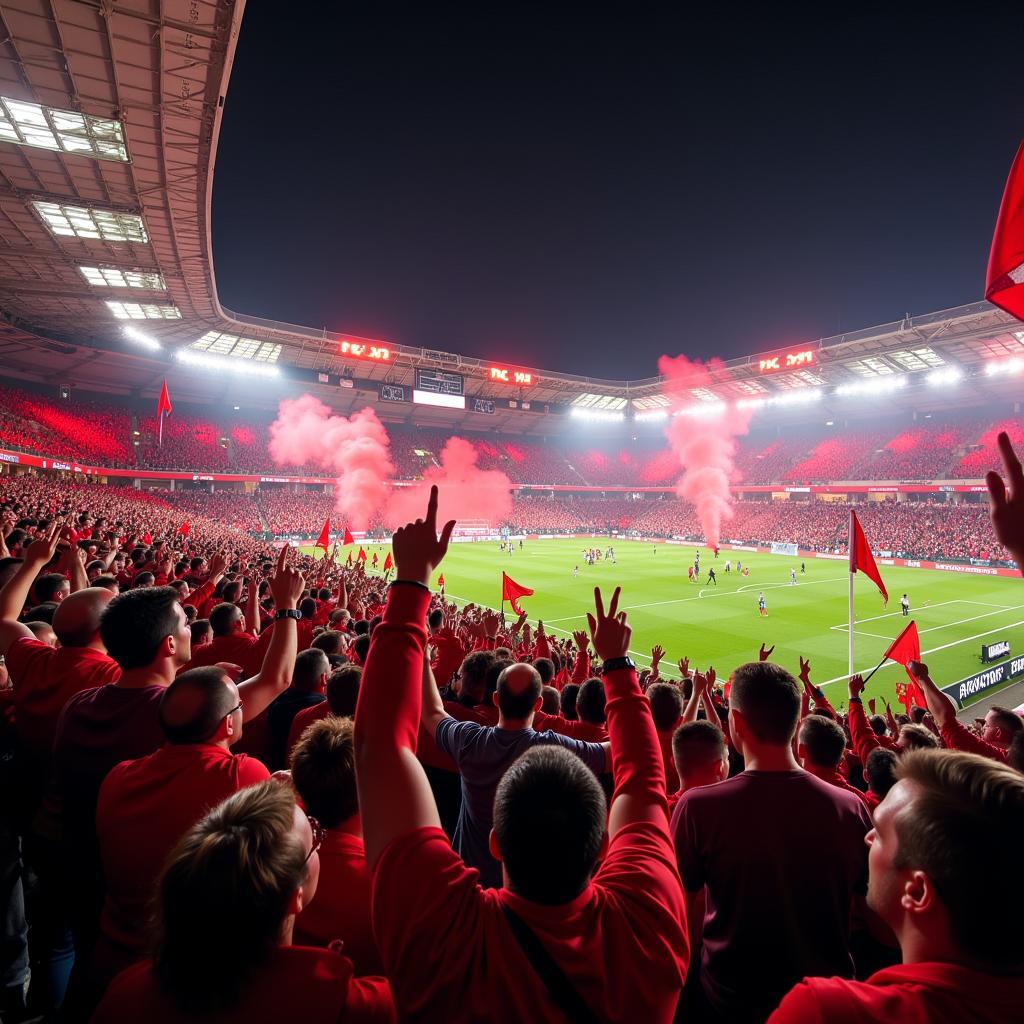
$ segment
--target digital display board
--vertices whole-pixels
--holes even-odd
[[[760,373],[772,373],[785,370],[805,368],[813,365],[815,361],[815,354],[813,349],[801,349],[765,356],[759,359],[757,368]]]
[[[416,369],[416,375],[415,390],[439,395],[464,396],[464,378],[461,374],[432,369]]]
[[[493,401],[484,399],[476,398],[473,404],[473,411],[479,413],[491,415],[495,414],[495,405]]]
[[[338,354],[347,357],[371,360],[381,362],[391,362],[391,353],[388,347],[382,344],[374,342],[361,342],[346,340],[340,340],[338,348]]]
[[[380,385],[379,396],[381,401],[396,402],[405,402],[408,400],[407,389],[404,385],[400,385],[388,383],[385,383]]]
[[[533,375],[530,371],[520,370],[504,367],[493,366],[489,368],[489,380],[497,382],[521,386],[529,386],[533,384]]]

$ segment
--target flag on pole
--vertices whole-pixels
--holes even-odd
[[[383,571],[386,572],[390,570],[393,566],[393,561],[391,552],[389,551],[384,562],[383,567]]]
[[[508,600],[513,611],[518,615],[524,614],[518,604],[518,599],[522,597],[532,596],[535,591],[516,582],[503,571],[502,588],[502,602]]]
[[[915,678],[910,672],[907,666],[910,661],[920,661],[921,655],[919,635],[915,620],[911,620],[909,624],[893,642],[882,657],[903,665],[909,678],[908,697],[920,707],[927,707],[926,700]]]
[[[347,525],[344,529],[342,544],[344,546],[354,544],[354,539]]]
[[[347,558],[346,565],[351,566],[353,561],[352,551],[349,550]]]
[[[1018,150],[1011,168],[1001,203],[992,242],[986,277],[985,298],[1019,320],[1024,320],[1024,142]]]
[[[888,600],[888,594],[872,554],[870,546],[855,513],[851,509],[850,538],[850,571],[851,575],[858,571],[862,572],[872,580],[879,590],[886,605]]]
[[[157,407],[158,429],[158,442],[162,447],[162,437],[164,418],[172,413],[173,407],[169,397],[166,379],[164,379],[158,401]]]
[[[325,522],[318,538],[314,546],[323,549],[325,556],[327,552],[329,544],[330,522],[328,517]]]
[[[365,562],[367,558],[366,552],[361,545],[357,555],[357,561],[361,562]]]
[[[190,532],[190,525],[189,521],[184,521],[178,529],[177,532],[180,535],[185,536],[189,536]]]

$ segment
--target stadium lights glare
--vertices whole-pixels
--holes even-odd
[[[961,371],[951,367],[946,369],[932,371],[927,375],[926,380],[929,385],[937,387],[948,386],[954,385],[961,379],[962,375]]]
[[[741,399],[736,402],[736,409],[758,409],[769,404],[769,398],[761,398]]]
[[[166,285],[160,273],[154,271],[134,270],[122,270],[118,268],[104,267],[79,266],[79,270],[88,282],[95,287],[105,287],[128,288],[166,291]]]
[[[985,367],[985,374],[988,376],[1011,376],[1019,374],[1024,368],[1024,360],[1016,357],[988,362]]]
[[[703,401],[683,408],[675,412],[673,416],[688,416],[696,418],[711,418],[722,415],[728,408],[728,403],[720,401]]]
[[[105,303],[112,314],[119,319],[143,320],[148,319],[181,319],[181,314],[177,307],[173,305],[143,304],[108,300]]]
[[[634,414],[634,421],[639,423],[656,422],[665,422],[668,418],[668,412],[664,409],[648,410]]]
[[[799,388],[770,398],[770,404],[781,405],[785,406],[812,403],[823,399],[823,393],[820,389],[812,388]]]
[[[834,394],[841,397],[847,396],[868,395],[891,392],[905,386],[908,378],[904,375],[893,375],[891,376],[844,384],[837,387]]]
[[[620,411],[615,411],[592,409],[576,407],[571,409],[570,414],[572,418],[582,420],[594,422],[620,422],[624,421],[625,417],[624,413]]]
[[[48,201],[37,200],[32,202],[33,207],[48,229],[56,236],[71,236],[86,240],[146,244],[149,240],[142,218],[138,215]]]
[[[105,160],[128,161],[128,156],[121,125],[119,121],[86,115],[75,111],[59,109],[0,96],[0,141]]]
[[[152,350],[159,350],[163,347],[156,339],[132,326],[126,326],[124,329],[125,336],[134,342],[145,348]]]
[[[203,354],[187,349],[179,349],[175,355],[180,362],[199,368],[211,370],[270,378],[280,377],[280,370],[276,365],[251,362],[247,360],[227,358],[220,358]]]

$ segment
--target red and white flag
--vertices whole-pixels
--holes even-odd
[[[985,298],[1019,320],[1024,320],[1024,143],[1022,141],[1011,167],[998,215],[992,242],[986,277]]]

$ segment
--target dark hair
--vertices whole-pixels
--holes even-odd
[[[196,619],[190,623],[191,639],[194,647],[205,640],[203,639],[211,634],[212,630],[208,619]]]
[[[549,715],[556,716],[559,714],[560,706],[560,695],[557,689],[548,685],[542,686],[542,712]]]
[[[32,620],[45,622],[52,625],[56,611],[60,607],[57,602],[49,601],[37,605],[30,609],[25,613],[28,618]]]
[[[871,715],[869,723],[873,732],[878,736],[883,736],[886,734],[887,728],[885,720],[881,715]]]
[[[353,620],[352,626],[354,634],[357,636],[368,635],[369,625],[368,621],[364,619],[360,619],[358,620]]]
[[[674,732],[672,740],[673,759],[678,773],[681,777],[707,768],[723,759],[725,754],[725,739],[723,731],[717,724],[705,719],[682,723]]]
[[[235,706],[233,694],[226,684],[226,672],[215,666],[202,666],[182,672],[167,688],[160,699],[160,723],[167,740],[173,744],[193,744],[207,742],[214,734],[223,720]]]
[[[606,701],[605,689],[602,680],[597,678],[592,678],[585,681],[581,686],[577,698],[577,713],[581,721],[596,725],[604,725],[606,721],[605,709]]]
[[[176,634],[179,626],[177,592],[168,586],[130,590],[115,597],[109,602],[100,619],[100,636],[109,656],[125,671],[149,665],[155,658],[159,647],[165,638]]]
[[[652,685],[647,689],[646,694],[650,703],[652,715],[656,729],[660,732],[665,732],[676,727],[683,710],[681,695],[677,686],[671,684],[658,682]]]
[[[370,638],[368,634],[364,633],[357,636],[351,645],[351,651],[358,660],[360,664],[364,664],[370,649]]]
[[[542,685],[547,685],[554,678],[555,672],[554,662],[550,658],[540,657],[533,660],[533,666],[537,671],[541,679]]]
[[[353,740],[353,723],[351,718],[327,717],[313,723],[305,729],[292,751],[290,761],[293,783],[307,811],[326,828],[333,828],[358,812]]]
[[[567,720],[578,720],[577,705],[578,694],[580,688],[579,684],[569,683],[562,689],[560,697],[560,704],[563,717]]]
[[[1010,879],[1019,869],[1019,854],[1024,845],[1024,778],[1015,770],[984,757],[962,752],[917,750],[904,754],[897,767],[898,779],[913,784],[911,800],[893,821],[899,846],[893,863],[897,868],[922,870],[934,885],[943,906],[954,943],[967,958],[969,967],[989,973],[1016,975],[1024,969],[1024,935],[1019,928],[993,928],[991,906],[977,897],[977,867],[982,864],[989,879]],[[1024,891],[1017,885],[1000,886],[999,911],[1007,922],[1018,922],[1024,915]]]
[[[146,571],[138,574],[133,581],[133,586],[140,588],[147,588],[151,586],[155,583],[155,577],[152,572]]]
[[[326,675],[329,670],[329,663],[323,651],[314,648],[310,648],[298,653],[295,659],[292,675],[291,685],[293,689],[306,693],[311,693],[317,691],[322,676]]]
[[[927,713],[927,709],[916,705],[912,705],[909,711],[910,720],[915,724],[920,724],[923,722],[924,718]]]
[[[311,648],[320,650],[327,654],[337,654],[341,652],[344,645],[344,635],[337,631],[326,629],[313,639],[311,644]]]
[[[444,614],[441,608],[434,608],[428,613],[427,620],[427,624],[430,629],[439,629],[443,622]]]
[[[841,727],[830,718],[810,714],[802,723],[799,730],[798,741],[805,749],[810,762],[816,766],[828,768],[837,768],[846,746],[846,738]]]
[[[606,830],[606,803],[604,793],[595,776],[577,756],[560,747],[544,745],[529,749],[509,767],[498,786],[494,802],[494,829],[512,891],[527,900],[546,905],[559,905],[571,901],[583,891],[593,873]],[[551,858],[551,850],[558,850],[557,858]]]
[[[67,578],[60,573],[44,573],[36,578],[33,589],[37,602],[41,605],[53,602],[56,594],[62,585],[68,583]]]
[[[504,671],[511,666],[520,663],[510,659],[500,659],[496,657],[491,662],[486,671],[482,704],[492,704],[493,696],[497,691],[498,681]]]
[[[236,1005],[278,944],[291,897],[307,878],[306,850],[294,834],[295,797],[291,788],[268,781],[237,791],[214,808],[182,838],[169,857],[159,882],[154,972],[161,989],[182,1012],[195,1015],[223,1011]]]
[[[516,663],[508,666],[500,673],[497,683],[497,694],[498,706],[504,718],[514,721],[523,720],[533,711],[536,703],[542,692],[542,685],[539,673],[532,665]],[[509,677],[513,672],[525,675],[527,682],[519,692],[511,692],[508,683]]]
[[[896,769],[899,758],[895,752],[887,748],[879,747],[871,751],[867,757],[864,770],[869,790],[881,798],[885,797],[896,781]]]
[[[315,599],[311,597],[305,597],[299,603],[298,608],[303,618],[307,618],[311,619],[315,617],[317,613],[317,608]]]
[[[486,692],[487,678],[488,671],[495,660],[493,653],[489,651],[474,651],[467,655],[463,660],[459,670],[459,674],[461,678],[460,695],[465,698],[471,703],[482,703]],[[447,680],[438,682],[447,683]]]
[[[332,714],[341,717],[352,717],[355,713],[362,670],[358,665],[347,664],[330,672],[326,686],[326,698]]]
[[[770,661],[746,663],[738,667],[733,674],[729,700],[730,706],[740,712],[751,733],[759,742],[779,746],[791,742],[800,712],[800,693],[795,680],[784,668]]]
[[[209,614],[209,621],[215,637],[229,635],[232,631],[234,624],[242,615],[241,611],[235,604],[223,602],[216,605]]]

